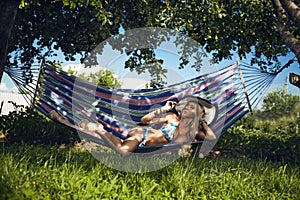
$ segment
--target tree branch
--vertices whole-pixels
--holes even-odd
[[[293,34],[290,32],[289,27],[288,16],[286,11],[280,1],[281,0],[273,0],[274,5],[278,15],[279,23],[278,21],[278,26],[279,32],[283,40],[291,50],[293,52],[294,52],[298,60],[299,65],[300,63],[300,44],[299,40],[295,38]]]
[[[298,28],[300,25],[300,8],[291,0],[282,0],[280,1],[286,11],[289,15],[289,16],[293,18],[293,19],[297,24]]]

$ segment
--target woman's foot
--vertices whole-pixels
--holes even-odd
[[[99,132],[103,130],[104,130],[104,129],[102,124],[89,122],[90,121],[83,119],[85,120],[80,121],[78,124],[78,126],[82,128],[84,130],[91,132]]]
[[[74,125],[69,122],[65,117],[60,114],[55,110],[53,110],[49,112],[48,117],[53,120],[59,122],[68,126],[73,127]]]
[[[95,123],[89,122],[90,121],[83,119],[85,120],[83,120],[79,122],[77,127],[79,127],[79,130],[85,133],[86,134],[102,139],[101,134],[100,136],[100,131],[103,131],[104,129],[102,124]]]
[[[129,154],[130,153],[129,151],[125,151],[121,149],[122,143],[121,139],[118,138],[112,135],[106,131],[104,130],[100,131],[99,130],[99,134],[106,144],[106,145],[121,155],[125,156]]]

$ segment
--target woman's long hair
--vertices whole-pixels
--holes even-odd
[[[187,135],[187,143],[189,143],[193,142],[197,134],[201,128],[202,128],[200,124],[200,120],[202,120],[205,114],[205,112],[204,108],[199,102],[195,101],[191,101],[189,102],[194,102],[196,106],[195,109],[195,113],[190,123],[189,129]],[[179,128],[178,126],[177,128]]]
[[[194,103],[196,103],[195,114],[192,121],[191,120],[191,124],[189,132],[189,142],[192,142],[195,138],[197,134],[202,127],[201,128],[200,120],[202,120],[205,114],[205,111],[203,106],[197,102]]]

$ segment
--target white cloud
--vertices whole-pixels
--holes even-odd
[[[5,83],[0,83],[0,92],[8,93],[9,92],[14,92],[14,93],[18,92],[18,90],[16,86],[10,87]]]
[[[85,74],[83,75],[87,76],[92,73],[98,72],[100,70],[107,69],[97,65],[90,66],[85,68],[83,64],[68,64],[64,66],[63,67],[62,69],[67,72],[69,71],[67,70],[71,70],[75,72],[75,77],[78,74]]]
[[[122,86],[120,87],[123,89],[141,89],[145,88],[146,84],[150,82],[149,81],[139,78],[133,78],[135,77],[128,78],[130,77],[126,77],[121,79]]]
[[[14,93],[20,92],[19,91],[18,89],[15,85],[12,89],[11,87],[11,91]]]
[[[65,71],[67,71],[71,69],[71,70],[75,71],[79,71],[81,67],[82,69],[83,65],[81,64],[68,64],[62,67],[64,68],[61,68]]]
[[[9,89],[5,83],[0,83],[0,90],[3,91],[9,90]]]

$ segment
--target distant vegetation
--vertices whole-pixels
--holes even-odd
[[[249,114],[239,121],[222,136],[217,145],[217,148],[226,148],[233,149],[251,158],[261,158],[271,160],[273,161],[288,162],[296,164],[300,164],[300,145],[298,145],[300,141],[300,132],[299,128],[300,123],[299,119],[300,105],[300,97],[295,95],[289,94],[282,90],[277,90],[270,93],[263,99],[262,108],[254,111],[253,115]]]
[[[104,68],[99,69],[99,70],[94,73],[87,74],[83,73],[79,73],[78,75],[78,72],[69,68],[67,72],[80,78],[84,80],[86,80],[99,86],[105,86],[111,88],[121,88],[121,85],[120,78],[116,76],[114,72]]]

